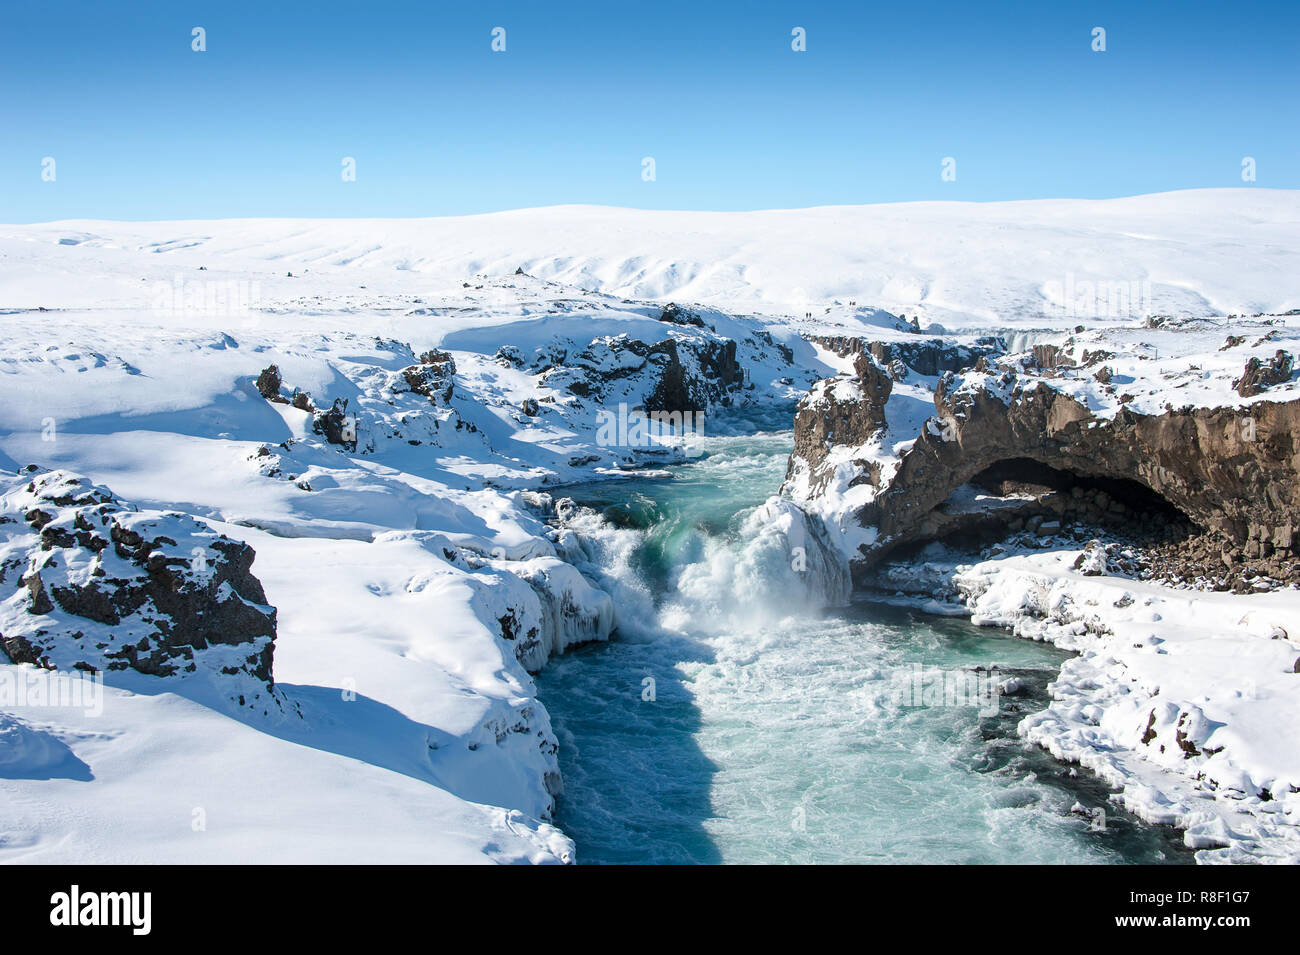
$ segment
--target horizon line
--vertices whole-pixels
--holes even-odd
[[[579,209],[669,215],[705,215],[728,216],[910,206],[968,206],[1021,205],[1060,202],[1075,203],[1104,203],[1196,193],[1300,193],[1300,188],[1244,186],[1193,187],[1099,198],[1068,196],[1013,199],[933,199],[856,203],[837,203],[798,207],[770,207],[726,210],[708,209],[664,209],[576,202],[517,207],[481,212],[439,215],[383,216],[311,216],[289,215],[151,218],[134,219],[83,217],[0,223],[4,227],[38,226],[82,222],[141,224],[184,222],[249,222],[304,221],[324,222],[399,221],[407,222],[480,218],[521,213]]]

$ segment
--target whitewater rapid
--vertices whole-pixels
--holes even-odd
[[[1102,787],[1017,738],[1014,725],[1045,702],[1045,687],[1066,654],[967,623],[869,603],[836,609],[841,569],[830,565],[785,505],[767,500],[779,486],[792,440],[787,430],[707,438],[703,455],[675,468],[673,479],[612,482],[567,489],[575,500],[593,509],[569,521],[583,572],[615,598],[617,639],[554,658],[538,681],[558,735],[565,790],[556,821],[576,842],[580,863],[728,862],[1151,863],[1190,861],[1172,831],[1140,824],[1111,806]],[[922,701],[911,688],[933,676],[980,680],[996,664],[998,679],[1016,679],[1022,692],[995,700],[992,710],[978,700]]]

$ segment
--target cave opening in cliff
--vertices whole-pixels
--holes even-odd
[[[1199,531],[1183,511],[1155,490],[1136,480],[1091,475],[1051,466],[1030,458],[1010,458],[994,463],[973,476],[968,483],[938,509],[950,513],[955,500],[974,497],[974,506],[966,504],[967,518],[952,521],[941,535],[948,543],[974,545],[1028,529],[1039,534],[1056,532],[1092,534],[1103,531],[1110,538],[1124,538],[1142,545],[1182,541]]]
[[[1008,458],[990,465],[968,480],[935,509],[934,532],[901,551],[922,548],[927,539],[962,548],[978,548],[1012,534],[1027,531],[1039,534],[1064,533],[1071,536],[1102,534],[1111,539],[1122,538],[1141,545],[1183,541],[1199,531],[1185,513],[1158,492],[1135,480],[1096,476],[1054,467],[1029,458]]]
[[[1160,519],[1165,524],[1191,524],[1186,514],[1161,494],[1137,480],[1086,475],[1076,471],[1060,469],[1029,458],[1012,458],[997,462],[972,477],[969,483],[980,489],[1001,497],[1030,495],[1041,500],[1059,497],[1068,512],[1094,513],[1100,522],[1111,524]],[[1097,509],[1088,505],[1099,501],[1102,505]]]

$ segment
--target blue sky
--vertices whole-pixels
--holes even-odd
[[[1300,188],[1300,3],[1260,2],[789,3],[623,2],[586,3],[184,2],[185,0],[5,3],[0,20],[0,222],[26,222],[75,217],[131,219],[267,216],[426,216],[567,203],[726,210],[912,200],[1106,197],[1195,187],[1240,186],[1242,158],[1257,160],[1257,187]],[[806,28],[807,52],[790,49],[794,26]],[[356,182],[341,180],[342,157],[356,158]],[[506,52],[491,51],[491,30],[506,28]],[[942,158],[956,159],[956,181],[940,180]],[[190,49],[194,26],[206,29],[206,52]],[[1090,49],[1096,25],[1106,28],[1106,52]],[[642,180],[642,158],[655,157],[655,181]],[[41,180],[43,158],[55,158],[55,181]]]

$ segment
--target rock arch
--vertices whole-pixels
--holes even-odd
[[[1083,479],[1136,482],[1188,517],[1195,524],[1242,548],[1246,556],[1295,560],[1300,509],[1300,402],[1259,402],[1244,408],[1191,408],[1144,416],[1123,408],[1112,418],[1099,417],[1070,396],[1045,386],[1002,393],[989,387],[965,387],[950,393],[942,386],[934,393],[939,426],[924,429],[889,482],[858,517],[880,529],[878,544],[863,558],[869,563],[901,543],[934,535],[943,515],[936,510],[964,485],[1001,461],[1030,461]]]

